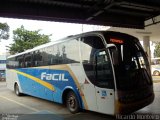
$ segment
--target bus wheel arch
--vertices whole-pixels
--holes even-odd
[[[19,86],[17,82],[14,84],[14,91],[17,96],[21,96],[22,94],[21,92],[20,94]]]
[[[63,93],[62,100],[64,105],[66,105],[67,109],[72,113],[76,113],[80,111],[81,105],[77,95],[75,93],[72,89],[66,89]]]

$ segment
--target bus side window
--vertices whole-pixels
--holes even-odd
[[[18,67],[18,62],[15,57],[8,59],[7,64],[7,68],[9,68],[13,69]]]
[[[78,63],[80,62],[79,51],[79,46],[78,48],[79,44],[79,41],[76,39],[72,39],[72,40],[65,42],[61,44],[61,54],[62,64],[65,64]]]
[[[82,61],[85,72],[89,80],[96,86],[102,87],[105,88],[112,88],[114,87],[113,80],[113,73],[109,56],[108,51],[104,49],[104,45],[101,38],[97,36],[89,36],[82,38],[81,45],[81,49]]]
[[[30,54],[25,54],[24,59],[25,63],[25,67],[32,67],[32,54],[28,53]]]
[[[33,53],[33,67],[37,67],[41,65],[42,57],[40,51],[39,50],[34,52]]]
[[[103,49],[104,47],[103,43],[100,37],[94,36],[89,36],[81,38],[81,53],[83,66],[86,74],[89,80],[94,84],[95,84],[96,78],[95,70],[94,69],[95,64],[94,57],[95,52],[100,49]]]
[[[41,52],[41,56],[39,56],[38,63],[40,66],[47,66],[48,64],[48,55],[47,51],[48,53],[48,48],[44,48],[40,50]]]
[[[24,68],[24,60],[22,55],[20,56],[18,56],[17,59],[19,65],[17,66],[20,68]]]

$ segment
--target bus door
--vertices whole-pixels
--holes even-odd
[[[97,36],[90,36],[88,37],[84,37],[81,42],[81,54],[82,62],[86,77],[86,81],[89,81],[88,84],[84,84],[84,93],[86,97],[86,100],[89,101],[88,105],[90,110],[91,110],[96,107],[96,109],[95,111],[103,113],[112,114],[114,114],[114,80],[112,66],[110,61],[109,52],[104,49],[104,45],[101,38]],[[93,107],[89,106],[91,105],[95,107]]]
[[[96,95],[97,99],[97,103],[98,111],[102,113],[113,114],[114,112],[114,81],[112,68],[111,63],[109,57],[109,55],[107,55],[105,50],[100,50],[96,53],[95,58],[95,63],[94,68],[96,81],[95,82]]]

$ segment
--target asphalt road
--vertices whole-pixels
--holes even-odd
[[[116,118],[111,116],[97,113],[94,112],[84,111],[77,114],[72,114],[67,110],[65,106],[48,101],[30,96],[24,95],[26,96],[17,97],[14,93],[14,92],[8,89],[7,90],[6,83],[4,82],[0,82],[0,120],[13,120],[13,118],[15,118],[14,120],[61,120],[87,120],[112,120],[117,118],[121,119],[121,117],[119,116],[117,117],[116,115]],[[148,116],[143,116],[144,115],[150,115],[152,114],[154,119],[160,119],[160,82],[155,82],[154,85],[155,98],[154,102],[150,105],[138,111],[136,111],[134,116],[128,116],[131,117],[137,117],[137,115],[142,115],[142,116],[138,116],[140,120],[141,118],[143,119]],[[6,118],[11,118],[9,119],[4,119]]]
[[[69,119],[76,120],[106,120],[107,117],[110,120],[114,119],[114,117],[106,115],[93,112],[85,111],[84,113],[84,111],[77,114],[72,114],[67,110],[65,106],[45,100],[41,99],[26,95],[18,97],[19,96],[16,96],[14,92],[8,89],[7,90],[6,83],[4,82],[0,82],[0,120],[2,119],[5,120],[12,120],[12,118],[17,118],[18,116],[18,120],[60,120],[71,120]],[[9,118],[11,119],[6,119]]]

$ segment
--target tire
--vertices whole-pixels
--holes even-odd
[[[70,91],[67,95],[66,104],[67,108],[71,113],[75,113],[79,112],[80,108],[79,107],[79,103],[77,98],[74,92],[72,91]]]
[[[18,84],[15,84],[14,90],[16,95],[19,96],[23,95],[20,93]]]
[[[153,72],[154,77],[155,76],[159,76],[160,75],[159,70],[158,72],[157,70]]]

